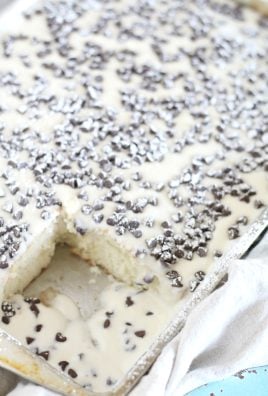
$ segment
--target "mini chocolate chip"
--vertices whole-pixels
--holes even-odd
[[[83,236],[84,235],[85,235],[87,231],[86,227],[84,227],[80,225],[75,224],[75,228],[78,233]]]
[[[127,297],[125,302],[128,307],[134,304],[134,302],[130,296]]]
[[[264,205],[264,203],[260,200],[254,200],[254,207],[257,209],[262,208]]]
[[[240,224],[247,225],[248,223],[248,217],[246,216],[242,216],[238,218],[237,223]]]
[[[231,191],[231,196],[235,196],[236,197],[240,195],[239,192],[239,190],[238,189],[234,187]]]
[[[5,269],[10,265],[8,263],[0,262],[0,269]]]
[[[192,243],[190,241],[186,241],[184,244],[184,249],[188,251],[192,251],[193,247]]]
[[[35,330],[36,332],[40,332],[43,327],[43,325],[42,324],[38,324],[37,326],[36,324]]]
[[[178,277],[179,277],[179,273],[175,270],[170,270],[172,271],[168,271],[166,274],[167,278],[170,279],[174,279]]]
[[[183,258],[184,256],[184,250],[181,248],[177,248],[174,253],[177,258]]]
[[[107,319],[104,321],[103,327],[106,328],[110,327],[111,322],[109,321],[111,320]]]
[[[39,353],[38,351],[37,355],[45,359],[46,360],[50,359],[49,358],[49,353],[50,355],[49,351],[44,351]]]
[[[147,313],[146,311],[146,316],[150,316],[155,314],[154,313],[150,311],[148,311]]]
[[[166,221],[165,221],[161,223],[162,228],[169,228],[172,226]]]
[[[197,250],[197,254],[201,257],[205,257],[207,254],[207,249],[204,247],[199,246]]]
[[[200,283],[197,279],[193,279],[195,280],[191,280],[189,284],[190,290],[192,292],[194,292],[196,290]]]
[[[124,323],[128,326],[132,326],[132,323],[128,322],[126,322]]]
[[[107,377],[106,384],[109,386],[113,385],[113,383],[114,383],[110,377],[108,379]]]
[[[168,238],[168,237],[172,237],[174,234],[174,232],[172,230],[168,229],[164,231],[164,236]]]
[[[3,316],[2,318],[2,322],[7,325],[10,323],[10,318],[6,316]]]
[[[63,336],[62,333],[58,332],[55,337],[56,341],[59,342],[65,342],[67,339],[67,337]]]
[[[240,201],[242,201],[248,203],[250,202],[250,195],[247,193],[243,195],[240,199]]]
[[[147,246],[151,249],[155,248],[157,245],[157,240],[156,238],[152,238],[152,239],[146,241]]]
[[[57,364],[61,367],[62,371],[64,371],[69,364],[69,362],[67,361],[61,361]]]
[[[214,252],[214,256],[216,257],[220,257],[224,254],[219,250],[217,250]]]
[[[134,333],[137,337],[142,338],[145,336],[146,332],[144,330],[141,330],[137,331]]]
[[[28,345],[29,345],[34,342],[35,339],[31,337],[26,337],[27,346]]]
[[[178,235],[176,235],[174,236],[174,240],[177,246],[178,245],[183,245],[185,241],[185,238],[182,237]]]
[[[68,370],[68,375],[72,378],[76,378],[78,376],[75,370],[71,369]]]
[[[36,297],[26,297],[25,296],[24,301],[28,303],[38,304],[40,303],[40,299]]]
[[[237,227],[231,226],[233,227],[229,227],[228,232],[228,236],[230,240],[235,239],[239,237],[239,229]]]
[[[110,317],[115,313],[113,311],[109,312],[108,310],[106,313],[105,311],[105,315],[108,317]]]
[[[205,277],[205,272],[203,271],[197,271],[195,274],[196,279],[199,281],[203,281]]]
[[[29,297],[25,297],[24,300],[24,302],[29,303],[33,302],[31,301],[33,300]]]
[[[97,376],[98,378],[98,376],[97,372],[93,369],[91,369],[91,372],[92,376],[96,378]]]
[[[177,277],[177,278],[172,279],[171,286],[174,287],[179,287],[179,288],[183,287],[183,285],[181,281],[181,277]]]
[[[107,224],[111,226],[112,226],[116,225],[116,221],[111,217],[109,217],[106,221]]]
[[[186,260],[192,260],[193,256],[193,252],[191,251],[189,251],[185,253],[185,256]]]
[[[30,308],[30,309],[34,314],[37,318],[40,312],[38,308],[35,303],[31,303]]]

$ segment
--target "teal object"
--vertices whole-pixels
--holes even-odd
[[[188,393],[187,396],[255,396],[268,396],[268,365],[260,367],[243,370],[232,376],[220,381],[210,383],[202,386]]]

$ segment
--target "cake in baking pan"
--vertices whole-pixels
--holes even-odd
[[[268,138],[268,21],[265,16],[231,1],[185,0],[96,1],[92,0],[46,1],[24,13],[24,21],[2,37],[0,71],[0,268],[2,311],[2,327],[19,338],[39,355],[88,388],[95,390],[109,389],[124,371],[131,366],[170,316],[172,309],[181,298],[198,287],[211,266],[257,217],[267,202]],[[68,244],[75,253],[115,277],[114,286],[103,294],[102,307],[89,323],[84,321],[71,300],[50,290],[43,298],[24,298],[18,295],[50,263],[56,244],[61,242]],[[102,369],[103,361],[112,359],[118,350],[120,364]],[[73,346],[77,340],[80,349],[73,353]],[[26,326],[20,334],[18,322]]]

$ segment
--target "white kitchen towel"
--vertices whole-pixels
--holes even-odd
[[[221,288],[217,290],[197,306],[190,315],[182,332],[166,347],[148,375],[144,377],[136,389],[132,392],[131,396],[181,396],[193,389],[205,383],[226,377],[238,371],[246,368],[268,364],[268,258],[266,264],[264,259],[249,259],[247,260],[238,260],[231,263],[228,282]]]
[[[226,377],[238,371],[246,368],[268,364],[268,257],[259,259],[237,260],[231,263],[228,282],[200,303],[191,313],[183,330],[164,350],[151,370],[131,393],[131,396],[177,396],[184,395],[191,390],[205,383]],[[21,384],[20,387],[11,392],[9,396],[52,396],[51,392],[46,392],[41,388],[25,385],[27,393],[23,393],[23,388]]]

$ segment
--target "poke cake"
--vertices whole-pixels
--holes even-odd
[[[104,0],[45,0],[26,10],[13,30],[4,29],[1,42],[0,81],[0,288],[2,308],[1,327],[53,366],[88,389],[95,391],[109,390],[137,360],[172,316],[177,305],[185,296],[196,290],[211,268],[213,262],[224,253],[259,215],[267,203],[268,133],[268,19],[257,11],[228,0],[137,0]],[[70,298],[49,289],[37,296],[23,296],[23,290],[50,264],[57,243],[64,243],[90,264],[89,270],[100,276],[110,273],[114,282],[103,290],[100,306],[90,318],[84,318]]]

